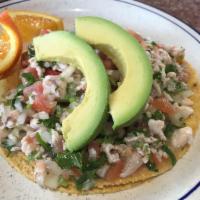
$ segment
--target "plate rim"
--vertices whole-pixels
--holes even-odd
[[[155,6],[151,6],[151,5],[140,2],[137,0],[110,0],[110,1],[119,3],[128,4],[128,5],[137,7],[146,11],[154,14],[168,21],[181,29],[186,33],[194,40],[200,45],[200,31],[199,31],[193,26],[179,18],[174,16],[174,15],[168,13],[164,10]],[[22,3],[26,2],[30,2],[34,0],[17,0],[13,2],[12,2],[9,0],[5,2],[0,2],[0,9],[3,9],[13,5]],[[179,199],[179,200],[183,200],[187,198],[197,190],[200,186],[200,181],[199,181],[191,188],[187,190],[189,191],[184,193]]]

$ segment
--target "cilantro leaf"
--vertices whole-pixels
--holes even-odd
[[[94,178],[96,177],[95,173],[97,172],[93,171],[88,171],[90,172],[86,172],[82,175],[76,180],[76,186],[78,190],[88,190],[92,188],[93,186],[94,188],[95,181],[94,183]]]
[[[162,150],[167,153],[167,154],[169,157],[171,161],[171,164],[174,166],[176,164],[176,160],[177,161],[175,156],[171,149],[165,144],[162,146]]]
[[[39,133],[36,134],[36,139],[41,146],[43,147],[46,152],[51,152],[52,150],[51,146],[49,145],[51,144],[46,143],[41,137]]]
[[[30,73],[22,73],[22,77],[26,79],[25,80],[27,81],[27,86],[30,85],[31,85],[36,81],[34,76]]]
[[[59,122],[59,118],[55,115],[52,115],[51,117],[47,119],[41,120],[40,121],[44,126],[50,129],[54,129],[57,122],[58,123]]]
[[[156,120],[163,120],[164,118],[164,116],[162,112],[160,111],[156,111],[152,114],[152,118]]]
[[[167,64],[165,67],[165,73],[174,72],[176,73],[177,72],[177,68],[176,65],[172,64]]]
[[[74,166],[79,168],[80,169],[82,168],[83,164],[83,158],[81,153],[79,152],[72,152],[74,153],[70,152],[67,151],[63,153],[58,153],[55,158],[55,160],[59,166],[63,169],[69,169]]]
[[[156,79],[160,81],[161,79],[161,72],[155,72],[153,75],[153,79]]]
[[[176,128],[177,127],[172,124],[167,124],[164,130],[164,133],[167,138],[170,138],[171,137],[173,133]]]

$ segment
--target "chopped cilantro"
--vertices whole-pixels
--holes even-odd
[[[27,156],[28,161],[36,160],[37,158],[37,152],[35,151],[33,152]]]
[[[158,44],[154,41],[153,41],[150,43],[154,46],[156,46]]]
[[[46,143],[41,137],[39,133],[36,134],[36,139],[41,146],[43,147],[46,152],[51,152],[52,150],[51,146],[49,145],[51,144]]]
[[[175,85],[176,89],[175,87],[175,92],[181,92],[185,90],[186,90],[186,86],[181,82],[179,82],[177,81]]]
[[[1,144],[2,146],[2,147],[7,149],[10,153],[11,150],[13,146],[14,147],[15,146],[10,144],[9,145],[8,140],[4,140],[4,142],[3,140]]]
[[[83,171],[88,171],[97,169],[104,165],[106,163],[107,159],[104,153],[103,155],[101,155],[99,159],[95,160],[92,160],[88,161],[86,165],[83,165]]]
[[[58,123],[59,123],[59,119],[55,114],[51,116],[49,117],[51,118],[40,120],[40,121],[43,125],[50,129],[54,129],[57,122]]]
[[[26,79],[27,83],[26,87],[27,86],[31,85],[36,81],[34,76],[30,73],[22,73],[22,77]]]
[[[158,170],[155,163],[153,161],[149,160],[146,164],[146,167],[151,171],[158,172]]]
[[[175,156],[171,149],[165,144],[162,146],[162,150],[167,153],[167,154],[169,157],[171,161],[171,164],[174,165],[176,164],[176,160],[177,161]]]
[[[157,79],[157,80],[161,81],[161,72],[155,72],[153,75],[153,79]]]
[[[88,171],[90,172],[86,172],[82,175],[76,180],[76,186],[78,190],[88,190],[92,188],[93,186],[94,188],[95,181],[94,183],[94,178],[96,177],[95,173],[97,172],[93,171]]]
[[[165,67],[165,73],[174,72],[176,73],[177,72],[177,68],[176,65],[172,64],[167,64]]]
[[[12,108],[15,108],[15,105],[14,107],[16,100],[18,100],[18,96],[22,95],[23,91],[23,89],[26,87],[22,84],[20,84],[17,86],[16,93],[13,99],[11,99],[10,103]]]
[[[164,116],[162,112],[160,111],[156,111],[152,114],[152,118],[156,120],[163,120],[164,118]]]
[[[171,124],[167,124],[164,130],[164,133],[167,138],[170,138],[171,137],[173,133],[176,128],[176,126],[174,126],[174,125],[170,123]]]
[[[55,158],[55,160],[59,166],[63,169],[69,169],[74,166],[79,168],[80,169],[82,168],[83,164],[83,157],[81,153],[79,152],[70,152],[66,151],[63,153],[58,153]]]
[[[33,46],[34,45],[29,45],[28,48],[28,57],[31,58],[35,56],[35,50]]]
[[[153,160],[152,158],[152,154],[150,154],[149,160],[146,164],[146,167],[151,171],[157,172],[160,170],[157,169],[156,165]]]

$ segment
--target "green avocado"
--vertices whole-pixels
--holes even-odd
[[[109,100],[110,112],[112,116],[114,122],[113,129],[117,128],[121,126],[129,124],[140,112],[145,105],[149,97],[151,91],[152,85],[152,68],[150,64],[149,60],[145,52],[141,46],[129,33],[119,26],[115,24],[110,21],[97,17],[89,17],[77,17],[76,22],[75,29],[76,35],[80,37],[106,54],[111,58],[121,73],[123,78],[122,82],[118,89],[111,94]]]
[[[108,78],[105,70],[103,65],[101,61],[92,48],[84,41],[76,36],[72,33],[63,31],[56,31],[43,36],[41,36],[34,38],[33,43],[35,49],[36,57],[37,61],[58,61],[66,63],[71,64],[76,67],[82,72],[86,79],[87,85],[84,98],[80,104],[76,107],[68,117],[63,120],[62,125],[62,130],[64,137],[65,143],[65,147],[70,151],[74,151],[78,150],[88,143],[92,139],[95,137],[104,119],[107,112],[108,103],[110,88]]]

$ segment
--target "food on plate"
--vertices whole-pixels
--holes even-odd
[[[200,120],[200,112],[199,108],[200,90],[198,79],[195,72],[185,59],[184,47],[169,46],[144,38],[131,30],[127,32],[118,26],[104,19],[93,17],[86,17],[76,18],[76,32],[56,31],[62,29],[62,22],[59,18],[53,17],[52,25],[46,22],[39,28],[30,26],[34,31],[21,34],[24,45],[22,54],[16,65],[16,70],[0,81],[1,92],[0,115],[0,154],[15,168],[20,172],[43,187],[64,192],[81,194],[114,192],[129,188],[136,184],[161,174],[172,168],[176,163],[188,150],[193,139]],[[18,19],[11,14],[20,34],[25,27],[17,25],[23,15],[25,21],[34,17],[34,24],[40,23],[42,19],[34,16],[43,16],[48,19],[52,18],[46,15],[22,11],[7,11],[11,13],[23,13]],[[115,123],[114,111],[125,115]],[[109,99],[108,94],[114,104],[119,106],[112,112],[112,104]],[[117,95],[117,99],[112,97],[121,87],[125,88]],[[28,23],[24,29],[28,31]],[[55,26],[55,22],[60,25]],[[123,85],[126,80],[127,84]]]
[[[112,60],[115,64],[121,74],[123,81],[119,86],[110,96],[109,103],[110,109],[110,113],[114,122],[113,127],[114,129],[126,124],[126,125],[132,122],[136,115],[140,113],[150,95],[152,83],[152,68],[150,64],[149,60],[144,50],[132,36],[126,31],[119,26],[107,20],[96,17],[80,17],[76,19],[76,25],[75,29],[77,35],[96,47],[98,49],[107,54]],[[107,33],[105,38],[105,32]]]
[[[84,77],[87,84],[82,102],[76,108],[70,115],[62,119],[62,131],[65,143],[65,148],[71,151],[79,150],[82,147],[89,143],[98,133],[100,129],[99,128],[104,121],[107,112],[109,93],[109,83],[106,71],[100,59],[92,48],[88,44],[71,33],[63,31],[52,32],[46,35],[34,38],[33,43],[35,50],[35,56],[37,61],[54,61],[66,63],[70,64],[77,67],[83,74]],[[63,74],[63,79],[67,78],[67,75]],[[81,127],[77,125],[81,123]]]

